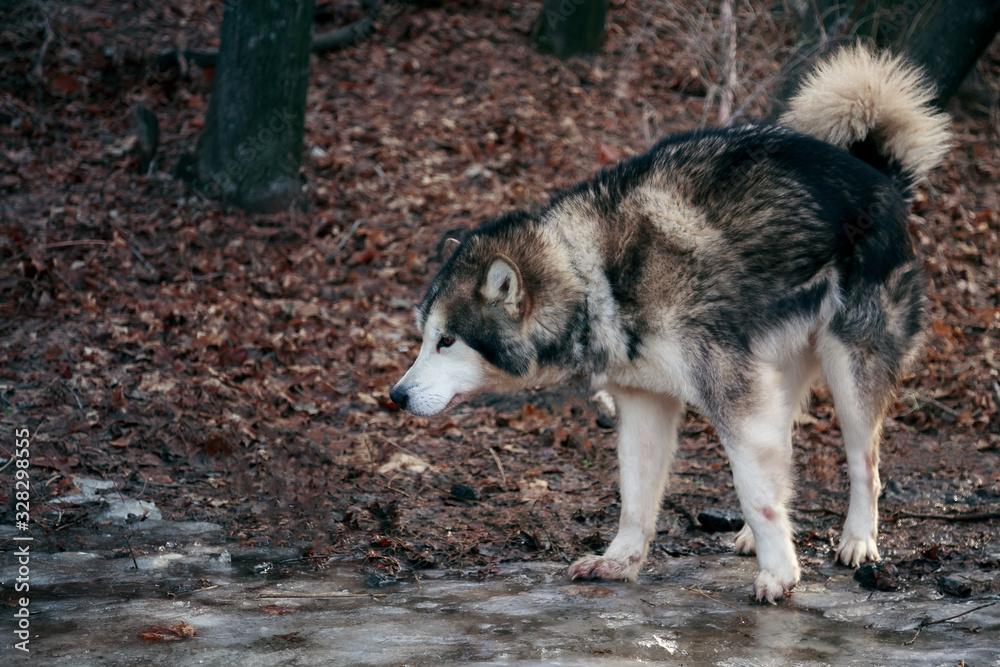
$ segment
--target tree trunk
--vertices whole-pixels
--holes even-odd
[[[825,53],[838,44],[860,38],[872,41],[877,46],[906,56],[913,62],[922,67],[938,88],[937,105],[944,106],[1000,29],[1000,0],[814,0],[806,5],[797,46],[798,57],[786,76],[781,95],[782,102],[790,97],[802,75]],[[779,103],[774,111],[774,119],[781,112],[783,104]]]
[[[938,86],[937,104],[943,106],[954,94],[977,60],[1000,29],[1000,0],[893,0],[882,0],[887,15],[881,22],[884,26],[876,37],[878,44],[908,56],[912,62],[921,66]]]
[[[219,54],[204,131],[199,142],[198,157],[199,178],[208,196],[230,202],[251,212],[273,212],[287,208],[297,197],[300,188],[298,175],[304,130],[304,119],[314,0],[244,0],[236,3],[225,3]]]
[[[603,45],[604,33],[604,26],[608,8],[608,0],[546,0],[532,27],[532,40],[536,48],[545,53],[551,53],[560,58],[564,58],[581,53],[594,53]]]

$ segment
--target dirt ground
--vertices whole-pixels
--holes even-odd
[[[95,521],[90,506],[58,507],[48,501],[67,492],[75,475],[113,480],[123,495],[155,503],[168,518],[218,522],[242,545],[298,547],[303,558],[287,567],[322,567],[329,559],[362,561],[367,569],[401,577],[420,568],[474,567],[487,577],[502,562],[537,560],[567,563],[610,542],[619,516],[613,422],[587,402],[586,386],[475,400],[433,419],[398,412],[387,395],[420,346],[411,311],[438,265],[442,235],[517,207],[531,206],[617,159],[642,152],[661,136],[714,120],[706,79],[688,44],[653,2],[613,3],[604,53],[562,62],[532,51],[526,37],[537,3],[470,1],[398,8],[371,38],[344,51],[312,57],[307,109],[302,207],[275,216],[248,215],[203,199],[172,176],[202,130],[212,72],[191,62],[161,73],[151,69],[162,50],[216,45],[222,4],[200,0],[163,4],[93,0],[57,5],[45,16],[27,2],[0,24],[0,416],[4,429],[0,456],[12,457],[14,427],[31,429],[32,520],[51,549],[74,549],[61,527]],[[910,230],[931,282],[933,325],[925,351],[885,423],[881,550],[906,580],[966,569],[996,573],[1000,512],[1000,345],[1000,101],[1000,45],[995,43],[949,111],[954,119],[955,147],[916,197]],[[700,528],[699,512],[738,508],[726,457],[711,426],[690,413],[651,559],[728,551],[734,534]],[[822,389],[794,439],[798,491],[793,501],[799,551],[808,562],[831,557],[848,502],[846,468],[836,418]],[[141,102],[159,116],[161,146],[151,174],[140,174],[134,156],[134,104]],[[746,74],[764,80],[774,69],[767,53],[745,48]],[[327,3],[320,19],[333,26],[353,18],[351,7]],[[13,523],[12,483],[0,485],[3,522]],[[750,101],[741,122],[764,114],[763,98]]]

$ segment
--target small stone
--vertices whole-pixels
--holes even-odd
[[[454,484],[451,488],[450,492],[453,497],[464,500],[477,500],[478,496],[474,488],[465,484]]]
[[[882,561],[877,563],[867,563],[859,567],[854,574],[854,579],[860,583],[862,587],[870,590],[889,591],[896,591],[900,585],[899,573],[896,567],[890,563]]]
[[[398,582],[396,578],[390,575],[379,573],[372,573],[366,581],[366,586],[373,588],[380,588],[396,584]]]
[[[960,572],[937,578],[939,585],[943,593],[957,597],[968,597],[988,592],[992,589],[992,578],[984,572]]]
[[[719,532],[729,532],[741,530],[744,525],[744,519],[741,513],[730,510],[718,508],[710,508],[698,514],[698,520],[703,530],[710,533]]]

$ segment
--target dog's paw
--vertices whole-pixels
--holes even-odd
[[[849,538],[845,535],[836,553],[836,560],[844,565],[854,568],[863,563],[870,561],[874,562],[881,560],[874,537],[857,537]]]
[[[760,604],[774,604],[788,595],[798,581],[798,572],[783,576],[770,571],[760,570],[757,575],[753,587],[753,597]]]
[[[755,554],[755,541],[753,533],[749,525],[746,523],[735,537],[734,550],[737,554],[750,555]]]
[[[570,578],[576,580],[590,580],[599,579],[635,581],[641,564],[638,560],[634,562],[630,559],[621,560],[602,556],[591,555],[579,559],[570,566],[568,572]]]

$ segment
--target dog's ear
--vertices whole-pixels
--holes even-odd
[[[453,237],[448,237],[444,242],[440,254],[442,263],[447,262],[448,260],[461,244],[460,240]]]
[[[524,288],[520,273],[515,263],[503,254],[497,254],[492,259],[487,273],[485,282],[481,289],[481,294],[488,303],[501,302],[510,316],[517,317],[521,311],[524,298]]]

